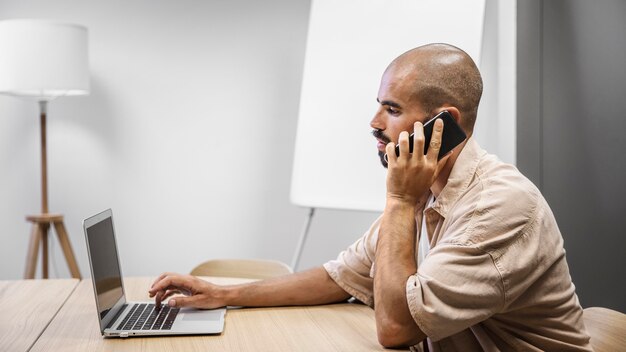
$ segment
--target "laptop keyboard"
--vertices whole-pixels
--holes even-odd
[[[117,330],[170,330],[179,311],[179,308],[171,308],[168,306],[161,306],[160,310],[156,310],[155,304],[136,304],[132,306],[130,311],[119,325],[118,324]]]

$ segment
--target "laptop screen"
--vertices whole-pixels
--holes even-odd
[[[93,278],[95,285],[97,300],[97,309],[102,320],[123,295],[121,276],[112,220],[111,216],[104,219],[86,228],[86,232],[90,257],[92,266]]]

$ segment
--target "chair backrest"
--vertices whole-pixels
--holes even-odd
[[[626,314],[606,308],[598,307],[590,307],[584,309],[583,314],[584,322],[591,339],[591,345],[596,352],[611,351],[626,351]]]
[[[235,277],[240,278],[263,279],[289,274],[293,272],[291,268],[286,264],[282,262],[273,260],[259,260],[237,259],[218,259],[207,261],[197,266],[191,271],[191,275],[200,276]]]

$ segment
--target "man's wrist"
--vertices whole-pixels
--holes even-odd
[[[419,199],[414,197],[395,195],[391,194],[387,194],[386,200],[386,204],[385,209],[404,210],[415,210],[415,208],[419,206]]]
[[[239,298],[239,290],[237,285],[230,285],[226,286],[217,286],[216,293],[216,297],[220,303],[224,306],[230,305],[232,306],[241,305],[237,302],[239,301],[238,296]]]
[[[414,231],[404,231],[414,226],[415,220],[415,213],[418,206],[417,201],[400,198],[387,197],[387,201],[385,207],[377,244],[377,248],[383,243],[389,241],[393,242],[400,241],[403,243],[407,240],[409,240],[415,236]],[[379,253],[377,249],[377,257]]]

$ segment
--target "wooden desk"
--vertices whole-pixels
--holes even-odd
[[[380,351],[384,349],[377,342],[373,309],[366,306],[357,304],[342,304],[307,307],[252,308],[228,310],[225,319],[225,331],[220,335],[162,337],[102,338],[99,329],[91,280],[83,280],[33,347],[31,351],[231,351]],[[127,298],[134,301],[149,300],[147,290],[154,278],[131,278],[125,280]],[[206,278],[210,281],[219,284],[232,284],[247,281],[241,279],[219,278]]]
[[[27,351],[35,342],[51,321],[79,283],[78,279],[61,279],[59,280],[34,280],[0,281],[0,351]]]

